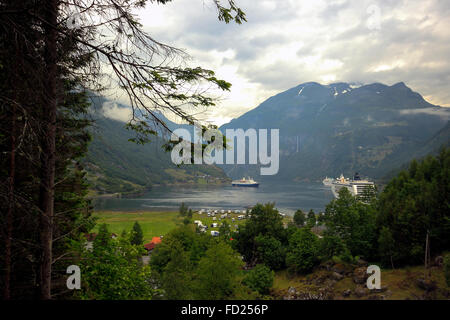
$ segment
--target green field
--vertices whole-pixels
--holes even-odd
[[[96,211],[93,215],[98,218],[96,227],[92,231],[97,232],[100,224],[107,223],[109,231],[120,235],[123,230],[130,231],[134,223],[138,221],[143,231],[144,236],[144,240],[147,244],[154,237],[164,235],[182,224],[182,220],[179,216],[179,212],[164,212],[142,211],[122,212],[124,211]],[[236,230],[235,225],[240,225],[246,221],[247,219],[238,220],[237,216],[243,214],[231,213],[224,219],[220,219],[221,213],[217,213],[215,216],[216,220],[213,220],[213,217],[208,217],[206,213],[199,214],[197,211],[193,215],[192,222],[196,220],[201,220],[202,224],[208,226],[208,233],[213,230],[219,230],[219,225],[225,221],[231,226],[232,231]],[[217,228],[212,228],[211,224],[215,222],[219,224]],[[284,222],[289,221],[290,217],[284,218]],[[231,219],[234,218],[234,223]]]
[[[135,221],[138,221],[143,231],[144,236],[144,240],[147,244],[153,237],[164,235],[181,223],[181,220],[178,216],[178,212],[148,212],[144,211],[140,212],[126,212],[104,211],[96,211],[93,215],[98,218],[96,227],[94,228],[93,232],[97,232],[99,224],[106,223],[110,231],[119,235],[121,234],[123,230],[130,231]]]

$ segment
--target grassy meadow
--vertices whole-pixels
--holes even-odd
[[[170,212],[166,211],[162,212],[156,211],[137,211],[133,212],[113,211],[97,211],[93,214],[98,220],[93,232],[97,232],[100,224],[106,223],[110,231],[119,235],[121,234],[123,230],[130,231],[133,225],[136,221],[140,224],[143,231],[145,242],[149,242],[153,237],[158,236],[165,235],[173,229],[182,224],[182,218],[180,218],[178,212]],[[215,222],[219,224],[225,221],[228,222],[233,230],[235,230],[235,225],[239,225],[245,222],[247,220],[238,220],[237,216],[241,214],[233,213],[228,215],[230,216],[224,219],[220,219],[220,213],[215,215],[216,220],[212,217],[208,217],[206,213],[199,214],[197,211],[193,215],[192,222],[196,220],[202,221],[202,224],[208,226],[208,233],[213,230],[219,230],[219,227],[215,228],[211,228],[211,224]],[[233,217],[235,221],[232,221]]]
[[[97,224],[93,231],[94,232],[98,232],[98,228],[100,224],[105,223],[107,224],[110,231],[119,235],[124,231],[122,230],[131,231],[133,224],[138,221],[143,231],[145,243],[149,242],[153,237],[165,235],[181,223],[181,219],[178,216],[178,212],[141,211],[137,212],[105,211],[95,211],[94,216],[98,218]]]

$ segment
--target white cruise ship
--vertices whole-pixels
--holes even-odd
[[[323,181],[322,181],[325,186],[331,186],[334,180],[335,179],[331,178],[325,177],[327,178],[323,179]]]
[[[247,180],[245,177],[240,180],[236,180],[232,181],[232,186],[249,187],[258,187],[259,185],[259,183],[255,181],[251,178],[247,178]]]
[[[340,189],[346,187],[354,197],[362,194],[366,190],[369,188],[374,188],[375,186],[374,182],[367,180],[368,179],[362,180],[357,172],[355,174],[352,180],[347,179],[341,174],[340,178],[337,179],[332,182],[331,187],[334,197],[338,198]]]

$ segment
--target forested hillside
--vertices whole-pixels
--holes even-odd
[[[163,148],[167,138],[161,136],[161,129],[158,136],[150,136],[150,142],[143,145],[128,141],[136,134],[126,129],[125,123],[105,117],[103,112],[103,104],[108,101],[102,97],[93,97],[92,116],[94,123],[91,129],[93,139],[89,146],[88,154],[84,160],[91,188],[97,193],[120,193],[135,192],[150,188],[155,185],[184,183],[197,184],[228,182],[228,179],[221,168],[210,165],[187,165],[177,166],[172,163],[170,152],[166,152]],[[177,125],[164,118],[167,125],[173,130]]]

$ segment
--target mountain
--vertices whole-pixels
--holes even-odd
[[[336,177],[342,173],[350,177],[355,171],[375,179],[379,179],[412,158],[437,150],[440,145],[449,145],[450,137],[449,130],[450,108],[445,108],[430,104],[418,93],[414,92],[402,82],[390,86],[379,83],[359,86],[347,83],[338,83],[323,85],[309,81],[269,98],[257,107],[220,128],[224,133],[227,128],[280,129],[280,168],[278,174],[273,176],[259,176],[259,165],[222,165],[225,172],[233,178],[249,175],[259,179],[308,180],[319,180],[326,176]]]
[[[164,151],[162,147],[166,140],[159,136],[151,136],[151,142],[144,145],[137,144],[127,140],[135,135],[124,127],[125,123],[105,117],[103,106],[108,100],[103,97],[92,97],[92,107],[91,118],[95,121],[92,130],[93,139],[89,146],[88,153],[84,161],[85,167],[88,173],[88,180],[96,194],[109,193],[124,193],[142,191],[155,185],[174,184],[192,184],[221,183],[230,181],[221,169],[213,165],[183,165],[178,167],[172,163],[170,153]],[[180,126],[163,117],[164,121],[171,130]],[[130,108],[125,106],[118,104],[118,108]]]

